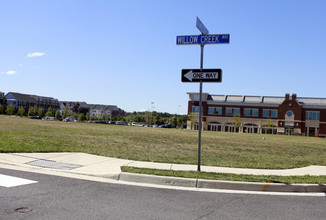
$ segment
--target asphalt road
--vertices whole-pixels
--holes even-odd
[[[204,192],[154,188],[98,182],[25,172],[4,169],[0,169],[0,174],[38,181],[34,183],[11,187],[0,186],[0,219],[41,219],[54,220],[67,219],[183,219],[265,219],[326,219],[326,197],[263,195],[231,194],[211,192]]]

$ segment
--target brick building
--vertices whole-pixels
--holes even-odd
[[[326,98],[314,98],[298,97],[293,93],[291,97],[288,93],[283,97],[257,96],[214,95],[203,93],[203,122],[202,126],[203,130],[250,133],[265,133],[278,134],[326,137]],[[199,93],[188,93],[189,97],[188,108],[188,129],[198,129],[199,97]],[[240,125],[235,123],[236,115],[240,116]]]

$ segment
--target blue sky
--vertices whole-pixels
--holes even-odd
[[[181,83],[181,69],[198,69],[200,65],[200,45],[176,46],[176,36],[201,34],[196,27],[196,15],[200,18],[211,34],[230,34],[230,44],[220,45],[206,45],[204,49],[204,68],[221,68],[223,72],[223,83],[203,83],[203,92],[214,94],[282,96],[286,93],[296,93],[300,97],[326,97],[326,41],[326,1],[311,0],[303,1],[280,0],[268,1],[259,0],[199,1],[185,0],[157,1],[63,0],[12,0],[8,1],[0,0],[0,43],[0,92],[17,92],[54,97],[60,100],[83,101],[92,104],[108,104],[115,105],[127,111],[152,110],[152,101],[155,111],[184,114],[187,110],[188,92],[199,92],[199,83]]]

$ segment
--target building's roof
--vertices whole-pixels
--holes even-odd
[[[326,98],[304,98],[298,97],[297,100],[299,103],[300,104],[305,106],[306,107],[311,107],[309,106],[313,107],[315,106],[326,107]]]
[[[19,93],[13,92],[9,92],[6,96],[9,94],[10,94],[16,99],[20,101],[28,102],[33,103],[35,103],[40,100],[40,101],[45,100],[52,100],[56,101],[58,100],[51,97],[48,97],[33,95]]]
[[[218,103],[233,104],[266,104],[273,105],[280,104],[286,99],[283,97],[278,97],[258,96],[250,96],[230,95],[208,95],[207,101],[210,102]]]
[[[36,99],[33,97],[31,96],[33,95],[24,94],[12,92],[9,93],[17,100],[31,103],[36,103]]]
[[[107,105],[95,104],[91,104],[89,105],[90,109],[103,110],[109,110],[113,111],[111,110],[116,110],[118,109],[117,106],[113,105]]]
[[[227,95],[211,95],[206,93],[207,95],[207,103],[210,104],[236,105],[250,105],[261,106],[276,106],[281,104],[285,101],[285,97],[271,96],[255,96]],[[315,98],[301,97],[297,97],[296,100],[299,104],[306,108],[313,107],[311,108],[318,107],[326,108],[326,98]],[[197,93],[187,93],[192,96],[197,95],[199,94]],[[289,96],[290,99],[292,99],[292,96]]]
[[[72,108],[76,106],[77,105],[81,107],[82,108],[89,108],[89,106],[86,102],[72,101],[59,101],[60,106],[63,106],[61,105],[68,107],[68,108]]]

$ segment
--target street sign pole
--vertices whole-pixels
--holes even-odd
[[[199,122],[198,131],[199,129],[198,136],[198,167],[197,171],[201,171],[201,144],[202,122],[202,116],[203,112],[202,107],[202,92],[203,82],[221,82],[222,78],[222,69],[211,69],[203,70],[203,53],[205,44],[228,44],[230,36],[229,34],[209,34],[209,32],[205,26],[197,16],[196,21],[196,26],[201,33],[201,35],[189,35],[177,36],[176,41],[176,45],[200,45],[201,49],[200,70],[192,70],[186,69],[182,70],[181,78],[182,82],[200,82],[199,95]]]
[[[203,83],[201,79],[200,82],[200,87],[199,91],[200,95],[199,96],[200,100],[199,107],[199,125],[198,130],[199,128],[198,137],[198,164],[197,171],[201,171],[201,140],[202,122],[202,85]],[[203,69],[203,56],[204,44],[201,44],[201,51],[200,66],[201,72]]]

